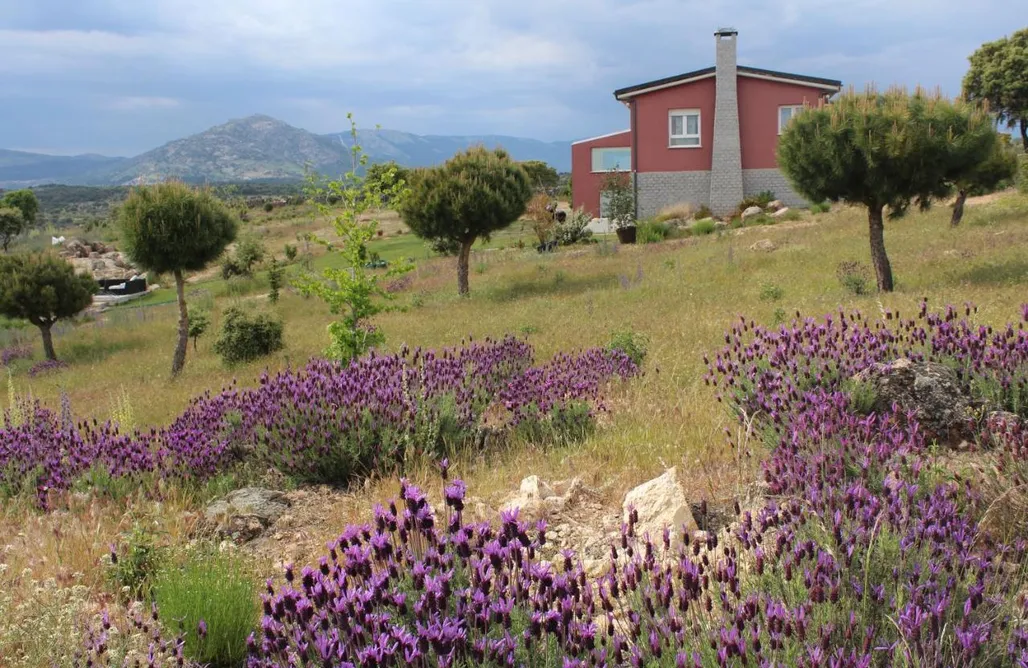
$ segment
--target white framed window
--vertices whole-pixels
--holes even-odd
[[[618,147],[606,147],[604,148],[593,148],[591,152],[591,171],[595,173],[606,172],[613,170],[626,172],[631,170],[631,149]]]
[[[696,109],[669,110],[669,147],[676,148],[694,148],[701,146],[700,123],[700,111]]]
[[[787,105],[778,107],[778,134],[781,135],[784,129],[796,114],[797,114],[803,110],[803,105]]]

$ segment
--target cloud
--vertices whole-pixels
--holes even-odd
[[[345,129],[347,111],[353,111],[360,124],[443,134],[523,134],[551,139],[599,134],[625,126],[626,110],[610,97],[613,89],[709,65],[713,63],[713,31],[725,22],[740,30],[739,57],[743,64],[839,78],[859,86],[867,81],[936,84],[953,94],[966,65],[966,56],[981,42],[1009,32],[1009,5],[998,0],[848,0],[517,0],[159,0],[31,0],[0,14],[0,101],[6,109],[0,144],[76,145],[84,136],[131,154],[223,121],[262,111],[317,132]],[[141,125],[128,128],[112,111],[133,113]],[[144,124],[147,113],[160,115],[161,123]]]
[[[154,96],[118,96],[102,101],[99,105],[101,108],[120,111],[132,111],[143,110],[176,108],[182,106],[182,101],[178,99],[174,98]]]

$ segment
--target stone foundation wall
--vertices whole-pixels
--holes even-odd
[[[711,172],[707,171],[683,171],[681,172],[645,172],[636,174],[637,214],[639,220],[654,216],[664,207],[689,201],[695,207],[702,205],[709,205]]]

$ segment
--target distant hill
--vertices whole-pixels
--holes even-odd
[[[110,158],[102,156],[51,156],[0,150],[0,188],[56,183],[72,185],[127,185],[174,177],[193,182],[236,182],[256,180],[291,180],[303,178],[305,163],[320,173],[335,175],[349,169],[351,138],[349,132],[318,135],[265,115],[254,115],[241,119],[235,119],[197,134],[173,141],[133,158]],[[570,143],[540,141],[506,136],[423,136],[392,130],[361,130],[358,135],[363,150],[372,162],[393,160],[407,167],[428,166],[441,163],[458,151],[475,144],[504,147],[517,160],[544,160],[560,171],[570,171]]]
[[[53,182],[72,182],[93,171],[108,169],[126,161],[126,158],[112,157],[89,154],[73,156],[58,156],[0,149],[0,187],[11,188]]]

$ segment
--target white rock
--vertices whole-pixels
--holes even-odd
[[[783,216],[791,210],[787,206],[782,208],[778,209],[770,215],[774,218],[779,218]]]
[[[782,201],[776,199],[768,203],[767,209],[774,211],[782,210],[783,209],[788,209],[784,205]]]
[[[752,206],[745,209],[742,213],[741,218],[744,220],[764,213],[762,209],[758,206]]]
[[[698,527],[692,515],[684,489],[677,477],[677,467],[672,467],[659,477],[643,484],[628,492],[623,503],[623,517],[626,522],[633,506],[637,513],[636,535],[641,537],[649,533],[650,541],[660,542],[664,527],[670,527],[673,542],[679,542],[683,525],[689,531],[696,531]]]
[[[523,498],[537,500],[544,500],[550,497],[554,496],[554,491],[546,482],[541,480],[538,476],[533,475],[523,479],[520,486],[520,493]]]

